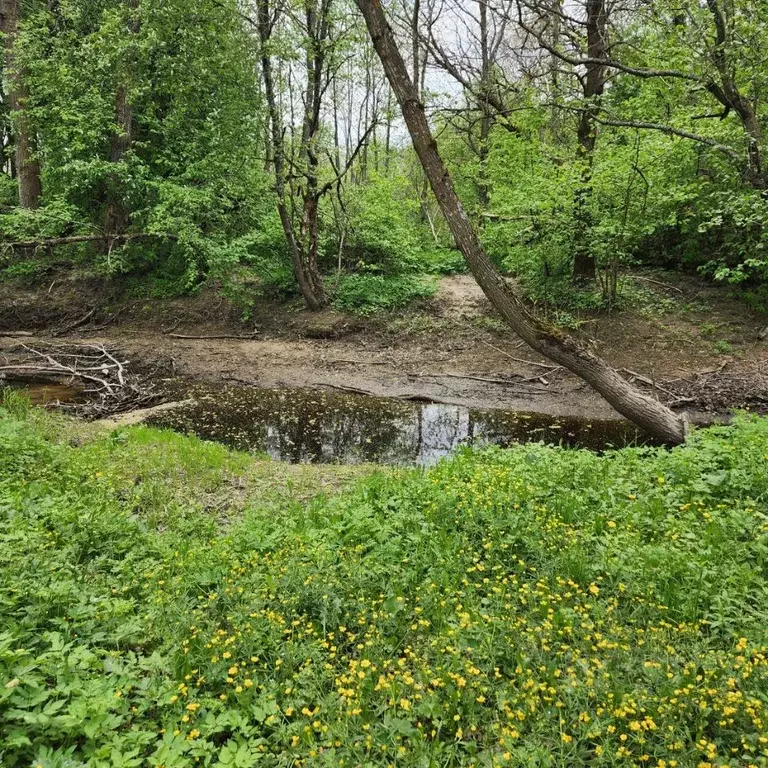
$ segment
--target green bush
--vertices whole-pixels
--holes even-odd
[[[435,280],[424,276],[405,275],[385,277],[380,275],[362,274],[342,275],[332,302],[338,310],[364,315],[369,315],[378,311],[400,309],[417,299],[429,298],[436,292],[437,286]]]
[[[419,222],[419,200],[411,195],[404,179],[398,176],[391,178],[375,175],[367,183],[356,188],[348,201],[349,231],[344,251],[344,258],[351,268],[388,274],[396,274],[406,271],[426,271],[424,265],[426,253],[423,238],[427,227]]]

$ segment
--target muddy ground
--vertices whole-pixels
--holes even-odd
[[[610,407],[577,378],[560,369],[553,370],[500,323],[471,276],[461,275],[443,278],[435,298],[402,312],[359,318],[333,312],[307,313],[300,305],[263,301],[248,320],[212,288],[195,297],[166,300],[134,299],[118,296],[102,282],[69,274],[40,289],[0,285],[0,360],[8,366],[25,354],[19,345],[51,340],[100,342],[119,349],[162,390],[165,380],[178,379],[268,387],[309,387],[460,404],[471,407],[502,408],[600,419],[615,415]],[[639,385],[679,409],[717,411],[743,407],[768,410],[768,342],[759,339],[768,319],[722,289],[692,278],[675,278],[674,286],[655,276],[637,275],[636,279],[658,295],[658,306],[583,317],[578,332],[582,339]]]

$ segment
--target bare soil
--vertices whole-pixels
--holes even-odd
[[[560,369],[553,370],[501,324],[471,276],[462,275],[443,278],[436,297],[408,310],[364,319],[335,312],[309,313],[298,304],[264,300],[248,320],[212,287],[197,296],[173,299],[129,299],[119,296],[114,286],[68,274],[58,278],[41,290],[0,284],[0,359],[9,365],[18,354],[19,344],[65,337],[68,343],[86,339],[122,349],[137,369],[149,373],[158,385],[167,377],[267,387],[303,387],[365,392],[377,395],[455,403],[473,407],[500,408],[593,418],[614,417],[612,409],[577,378]],[[758,338],[768,319],[722,289],[693,278],[675,278],[674,286],[640,274],[637,279],[658,295],[659,305],[649,309],[585,315],[578,332],[584,341],[640,385],[675,407],[711,411],[745,407],[768,410],[768,343]],[[29,332],[27,337],[3,336],[3,332]]]

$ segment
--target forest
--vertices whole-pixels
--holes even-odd
[[[0,765],[16,768],[253,768],[768,768],[768,13],[762,0],[0,0],[0,700]]]

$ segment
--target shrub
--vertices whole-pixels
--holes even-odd
[[[422,276],[405,275],[385,277],[380,275],[363,274],[343,275],[339,282],[333,301],[335,307],[340,310],[365,315],[369,315],[377,311],[399,309],[406,306],[416,299],[428,298],[435,293],[437,287],[435,281]]]

